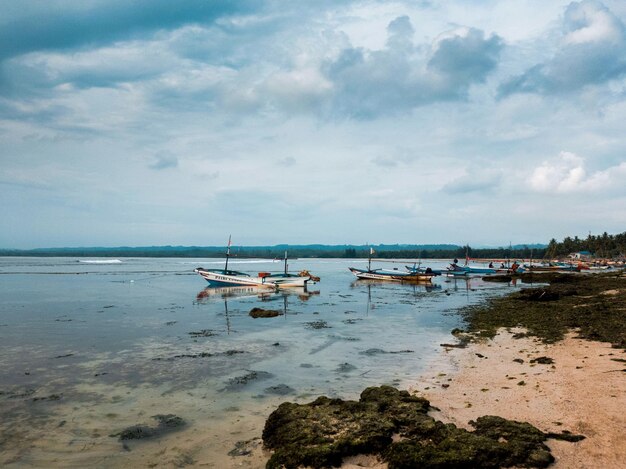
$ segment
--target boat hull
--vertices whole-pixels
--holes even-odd
[[[309,276],[301,276],[290,274],[280,274],[257,277],[250,276],[239,272],[227,273],[223,271],[211,270],[200,268],[193,270],[204,278],[208,282],[210,286],[221,287],[244,286],[253,286],[269,288],[300,287],[306,286],[311,277]]]
[[[532,273],[544,273],[555,272],[559,273],[568,272],[580,272],[580,269],[573,267],[562,268],[560,267],[527,267],[526,270]]]

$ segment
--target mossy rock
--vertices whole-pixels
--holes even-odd
[[[267,464],[267,468],[295,468],[303,466],[317,468],[340,466],[344,457],[359,454],[378,454],[389,464],[389,469],[410,468],[461,468],[522,466],[529,467],[546,467],[554,460],[544,442],[549,437],[557,437],[561,435],[546,434],[529,424],[511,421],[495,416],[482,417],[471,423],[477,429],[472,432],[436,420],[426,414],[431,407],[429,401],[389,386],[369,387],[363,391],[359,401],[347,401],[322,397],[308,404],[283,403],[268,418],[263,433],[265,447],[275,451]],[[393,434],[399,434],[403,439],[397,443],[392,440]]]
[[[269,318],[276,317],[282,315],[282,313],[276,310],[269,310],[261,308],[255,307],[249,312],[250,316],[256,319],[257,318]]]

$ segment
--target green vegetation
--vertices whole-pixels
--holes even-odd
[[[578,329],[580,337],[612,343],[614,347],[626,348],[626,279],[621,272],[609,274],[584,275],[576,274],[540,274],[533,277],[535,282],[550,282],[549,286],[523,289],[508,296],[494,299],[485,305],[466,308],[462,313],[467,324],[468,331],[484,336],[492,337],[500,327],[512,328],[519,327],[527,329],[527,334],[537,337],[548,344],[562,339],[565,333],[572,329]],[[529,277],[522,275],[525,282]]]
[[[455,258],[464,259],[466,255],[481,258],[527,258],[534,252],[535,257],[544,255],[545,245],[517,246],[510,248],[474,249],[469,246],[461,246],[445,244],[437,245],[408,245],[404,244],[386,245],[315,245],[240,246],[232,246],[231,257],[238,258],[282,258],[287,250],[290,258],[367,258],[372,247],[375,252],[374,257],[379,258],[431,259],[436,258]],[[0,249],[0,256],[61,257],[156,257],[213,258],[223,258],[225,254],[225,246],[200,247],[196,246],[153,246],[151,247],[97,247],[75,248],[43,248],[28,250],[14,250]]]
[[[626,232],[614,235],[609,235],[606,231],[601,235],[594,236],[590,234],[586,239],[580,239],[576,236],[573,238],[567,237],[560,243],[553,239],[549,242],[545,255],[549,258],[555,258],[565,256],[571,253],[576,252],[587,251],[599,258],[607,258],[624,257],[626,254]]]

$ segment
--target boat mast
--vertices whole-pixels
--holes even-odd
[[[369,255],[368,260],[368,271],[371,271],[371,260],[373,252],[373,248],[370,247]]]
[[[286,275],[288,270],[287,257],[287,251],[285,251],[284,256],[284,274]]]
[[[223,270],[228,270],[228,262],[230,254],[231,240],[231,235],[229,235],[228,245],[227,246],[226,256],[225,269]]]
[[[507,261],[507,269],[510,268],[510,262],[512,251],[512,244],[510,240],[508,256]]]

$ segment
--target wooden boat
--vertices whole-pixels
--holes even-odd
[[[402,282],[428,282],[430,283],[435,275],[434,273],[417,273],[394,270],[380,269],[361,269],[350,267],[349,269],[358,279],[391,281]]]
[[[370,254],[368,260],[368,269],[362,269],[351,267],[348,268],[358,279],[369,280],[377,280],[399,282],[426,283],[430,283],[435,275],[433,272],[426,273],[418,272],[402,271],[385,269],[371,269],[371,257],[374,251],[370,248]]]
[[[450,264],[449,271],[454,274],[457,275],[464,273],[467,275],[480,275],[503,274],[508,274],[523,273],[525,269],[514,263],[512,267],[508,268],[475,267],[469,266],[468,265],[462,266],[452,263],[454,264]]]
[[[539,273],[544,272],[580,272],[581,268],[579,265],[566,264],[560,263],[562,264],[549,264],[537,266],[538,265],[524,265],[524,267],[527,271]]]
[[[200,267],[193,270],[200,275],[212,286],[220,287],[233,286],[257,286],[270,288],[289,287],[305,287],[311,276],[301,276],[297,274],[282,273],[278,274],[273,274],[266,272],[259,272],[257,276],[252,276],[249,274],[237,271],[222,269],[205,269]]]
[[[231,240],[229,236],[229,240],[226,255],[226,261],[224,269],[206,269],[199,267],[193,270],[208,282],[210,286],[218,287],[239,286],[257,286],[269,288],[300,287],[304,287],[311,278],[310,274],[304,270],[301,274],[294,274],[288,273],[287,252],[285,252],[284,265],[284,272],[276,274],[265,272],[259,272],[256,277],[246,273],[227,269],[230,252]]]

